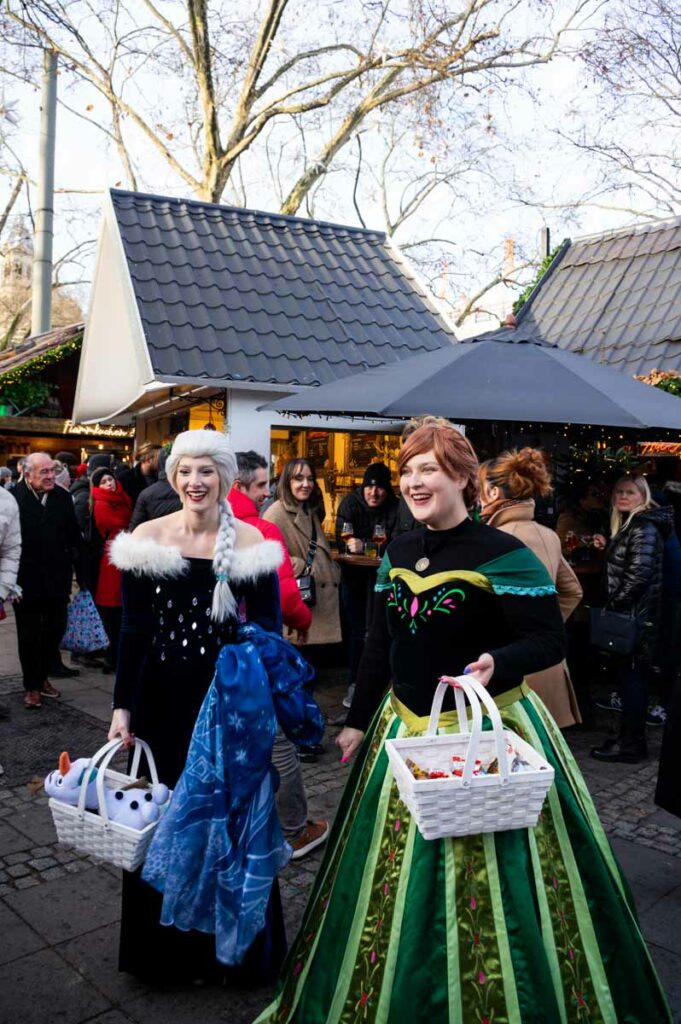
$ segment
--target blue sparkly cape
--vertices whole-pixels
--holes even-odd
[[[278,722],[290,740],[309,746],[321,741],[325,723],[316,702],[305,687],[315,673],[294,647],[279,636],[250,623],[239,628],[239,642],[223,647],[218,658],[215,675],[197,718],[184,769],[173,794],[169,808],[157,826],[141,877],[163,894],[161,924],[216,934],[216,958],[229,966],[239,963],[265,922],[265,915],[273,880],[290,859],[291,849],[283,838],[275,806],[271,755]]]

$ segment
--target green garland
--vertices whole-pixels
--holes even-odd
[[[529,298],[532,292],[544,276],[548,270],[556,256],[564,247],[568,239],[565,239],[556,247],[543,259],[533,280],[520,294],[513,304],[513,313],[517,314]]]
[[[8,386],[25,382],[39,375],[47,366],[61,361],[65,358],[80,351],[82,346],[83,338],[83,331],[79,334],[57,346],[44,352],[29,360],[21,366],[4,373],[0,372],[0,393],[4,392]]]

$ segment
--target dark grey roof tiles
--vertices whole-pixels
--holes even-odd
[[[375,367],[452,344],[456,338],[423,288],[399,262],[382,233],[247,210],[112,190],[111,195],[153,368],[157,377],[185,377],[290,384],[326,383],[367,367]]]
[[[493,335],[511,340],[543,340],[615,367],[630,375],[645,374],[654,369],[681,371],[681,222],[680,218],[576,240],[567,247],[518,316],[518,327],[514,330],[501,329]]]

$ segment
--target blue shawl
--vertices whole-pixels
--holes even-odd
[[[228,966],[239,963],[264,924],[273,879],[290,859],[291,849],[283,838],[275,806],[271,755],[278,722],[290,740],[310,746],[322,740],[325,722],[315,701],[304,688],[315,673],[294,647],[279,636],[250,623],[239,628],[239,643],[226,645],[219,654],[215,674],[196,721],[185,766],[167,810],[155,830],[141,877],[163,894],[161,924],[216,934],[216,957]]]

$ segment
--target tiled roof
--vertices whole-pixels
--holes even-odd
[[[518,316],[518,328],[493,332],[495,337],[516,340],[543,340],[609,365],[631,375],[648,373],[653,369],[681,371],[681,218],[577,239],[565,247]]]
[[[190,201],[112,190],[111,195],[155,376],[159,379],[197,378],[299,385],[322,383],[448,345],[457,340],[424,289],[395,256],[384,234],[292,217]]]
[[[36,335],[28,338],[0,353],[0,375],[20,367],[37,357],[69,341],[75,340],[83,335],[85,325],[82,322],[78,324],[55,328],[40,335]]]

